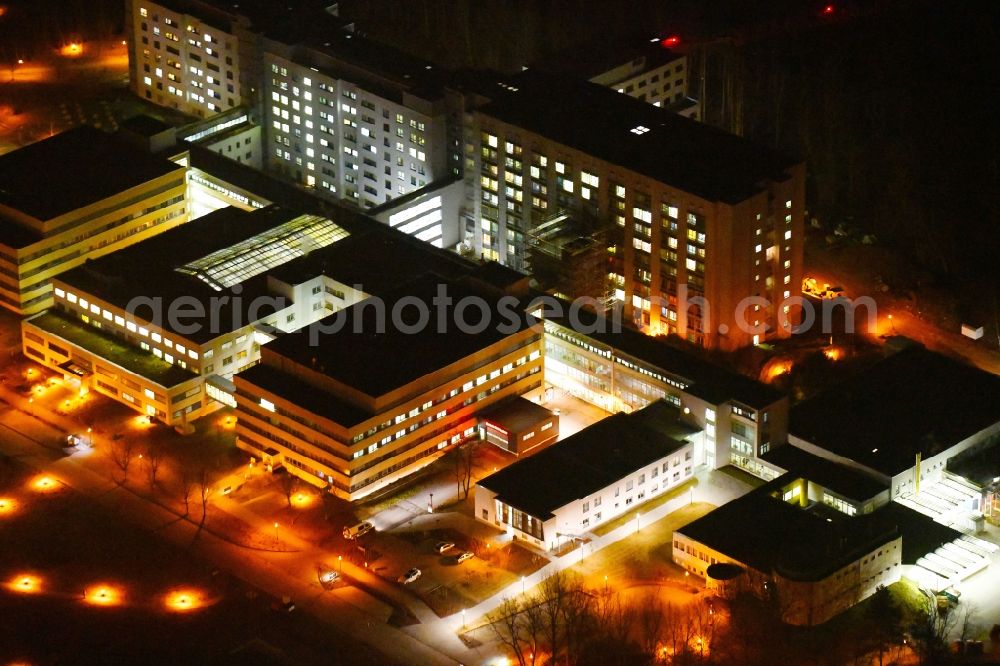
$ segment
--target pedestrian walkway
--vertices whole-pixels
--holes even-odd
[[[592,540],[559,557],[554,558],[542,568],[501,590],[463,613],[458,613],[446,618],[455,631],[460,630],[469,618],[481,622],[486,615],[502,605],[504,601],[526,593],[549,577],[581,562],[586,558],[660,520],[682,507],[695,502],[705,502],[718,506],[737,498],[752,489],[729,476],[712,470],[702,470],[696,475],[698,482],[691,492],[671,499],[647,512],[637,512],[636,520],[627,522],[601,536],[597,536]]]

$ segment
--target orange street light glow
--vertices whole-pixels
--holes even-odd
[[[59,489],[59,482],[51,476],[45,475],[40,475],[33,480],[30,485],[35,490],[39,492],[51,492]]]
[[[835,347],[830,347],[823,351],[824,354],[829,360],[834,361],[840,360],[844,354],[842,349]]]
[[[772,381],[777,378],[790,372],[792,368],[792,361],[776,361],[766,370],[766,377],[767,381]]]
[[[23,574],[16,577],[7,584],[8,589],[14,592],[25,594],[35,594],[41,592],[42,586],[42,580],[37,576],[29,574]]]
[[[292,501],[293,505],[299,508],[305,508],[309,506],[313,503],[313,496],[309,495],[300,492],[292,497]]]
[[[110,585],[104,584],[100,584],[86,589],[84,593],[84,602],[92,605],[108,607],[120,605],[123,601],[123,594],[120,589]]]
[[[0,516],[11,514],[15,512],[17,508],[17,504],[16,500],[8,498],[0,498]]]
[[[151,422],[148,416],[143,415],[139,415],[134,418],[132,422],[134,426],[141,429],[145,429],[151,427]]]
[[[78,56],[83,52],[83,47],[82,43],[76,42],[72,42],[62,47],[60,50],[61,55],[73,57]]]
[[[183,612],[200,609],[207,605],[206,600],[200,591],[190,589],[174,590],[167,594],[164,600],[164,604],[168,611]]]

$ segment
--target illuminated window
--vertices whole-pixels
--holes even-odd
[[[275,412],[276,410],[274,403],[264,398],[260,398],[260,406],[266,410],[271,412]]]
[[[646,133],[650,131],[650,128],[640,125],[631,129],[630,132],[637,135],[641,135]]]

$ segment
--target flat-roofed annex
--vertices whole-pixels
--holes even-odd
[[[294,259],[308,255],[311,251],[326,247],[348,236],[349,232],[328,218],[308,214],[296,217],[272,229],[267,230],[232,246],[224,248],[174,269],[179,272],[197,277],[217,291],[229,288]]]

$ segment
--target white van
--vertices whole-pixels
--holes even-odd
[[[374,526],[368,522],[362,522],[352,526],[348,526],[344,528],[342,533],[344,538],[348,540],[354,540],[366,534],[374,529]]]

